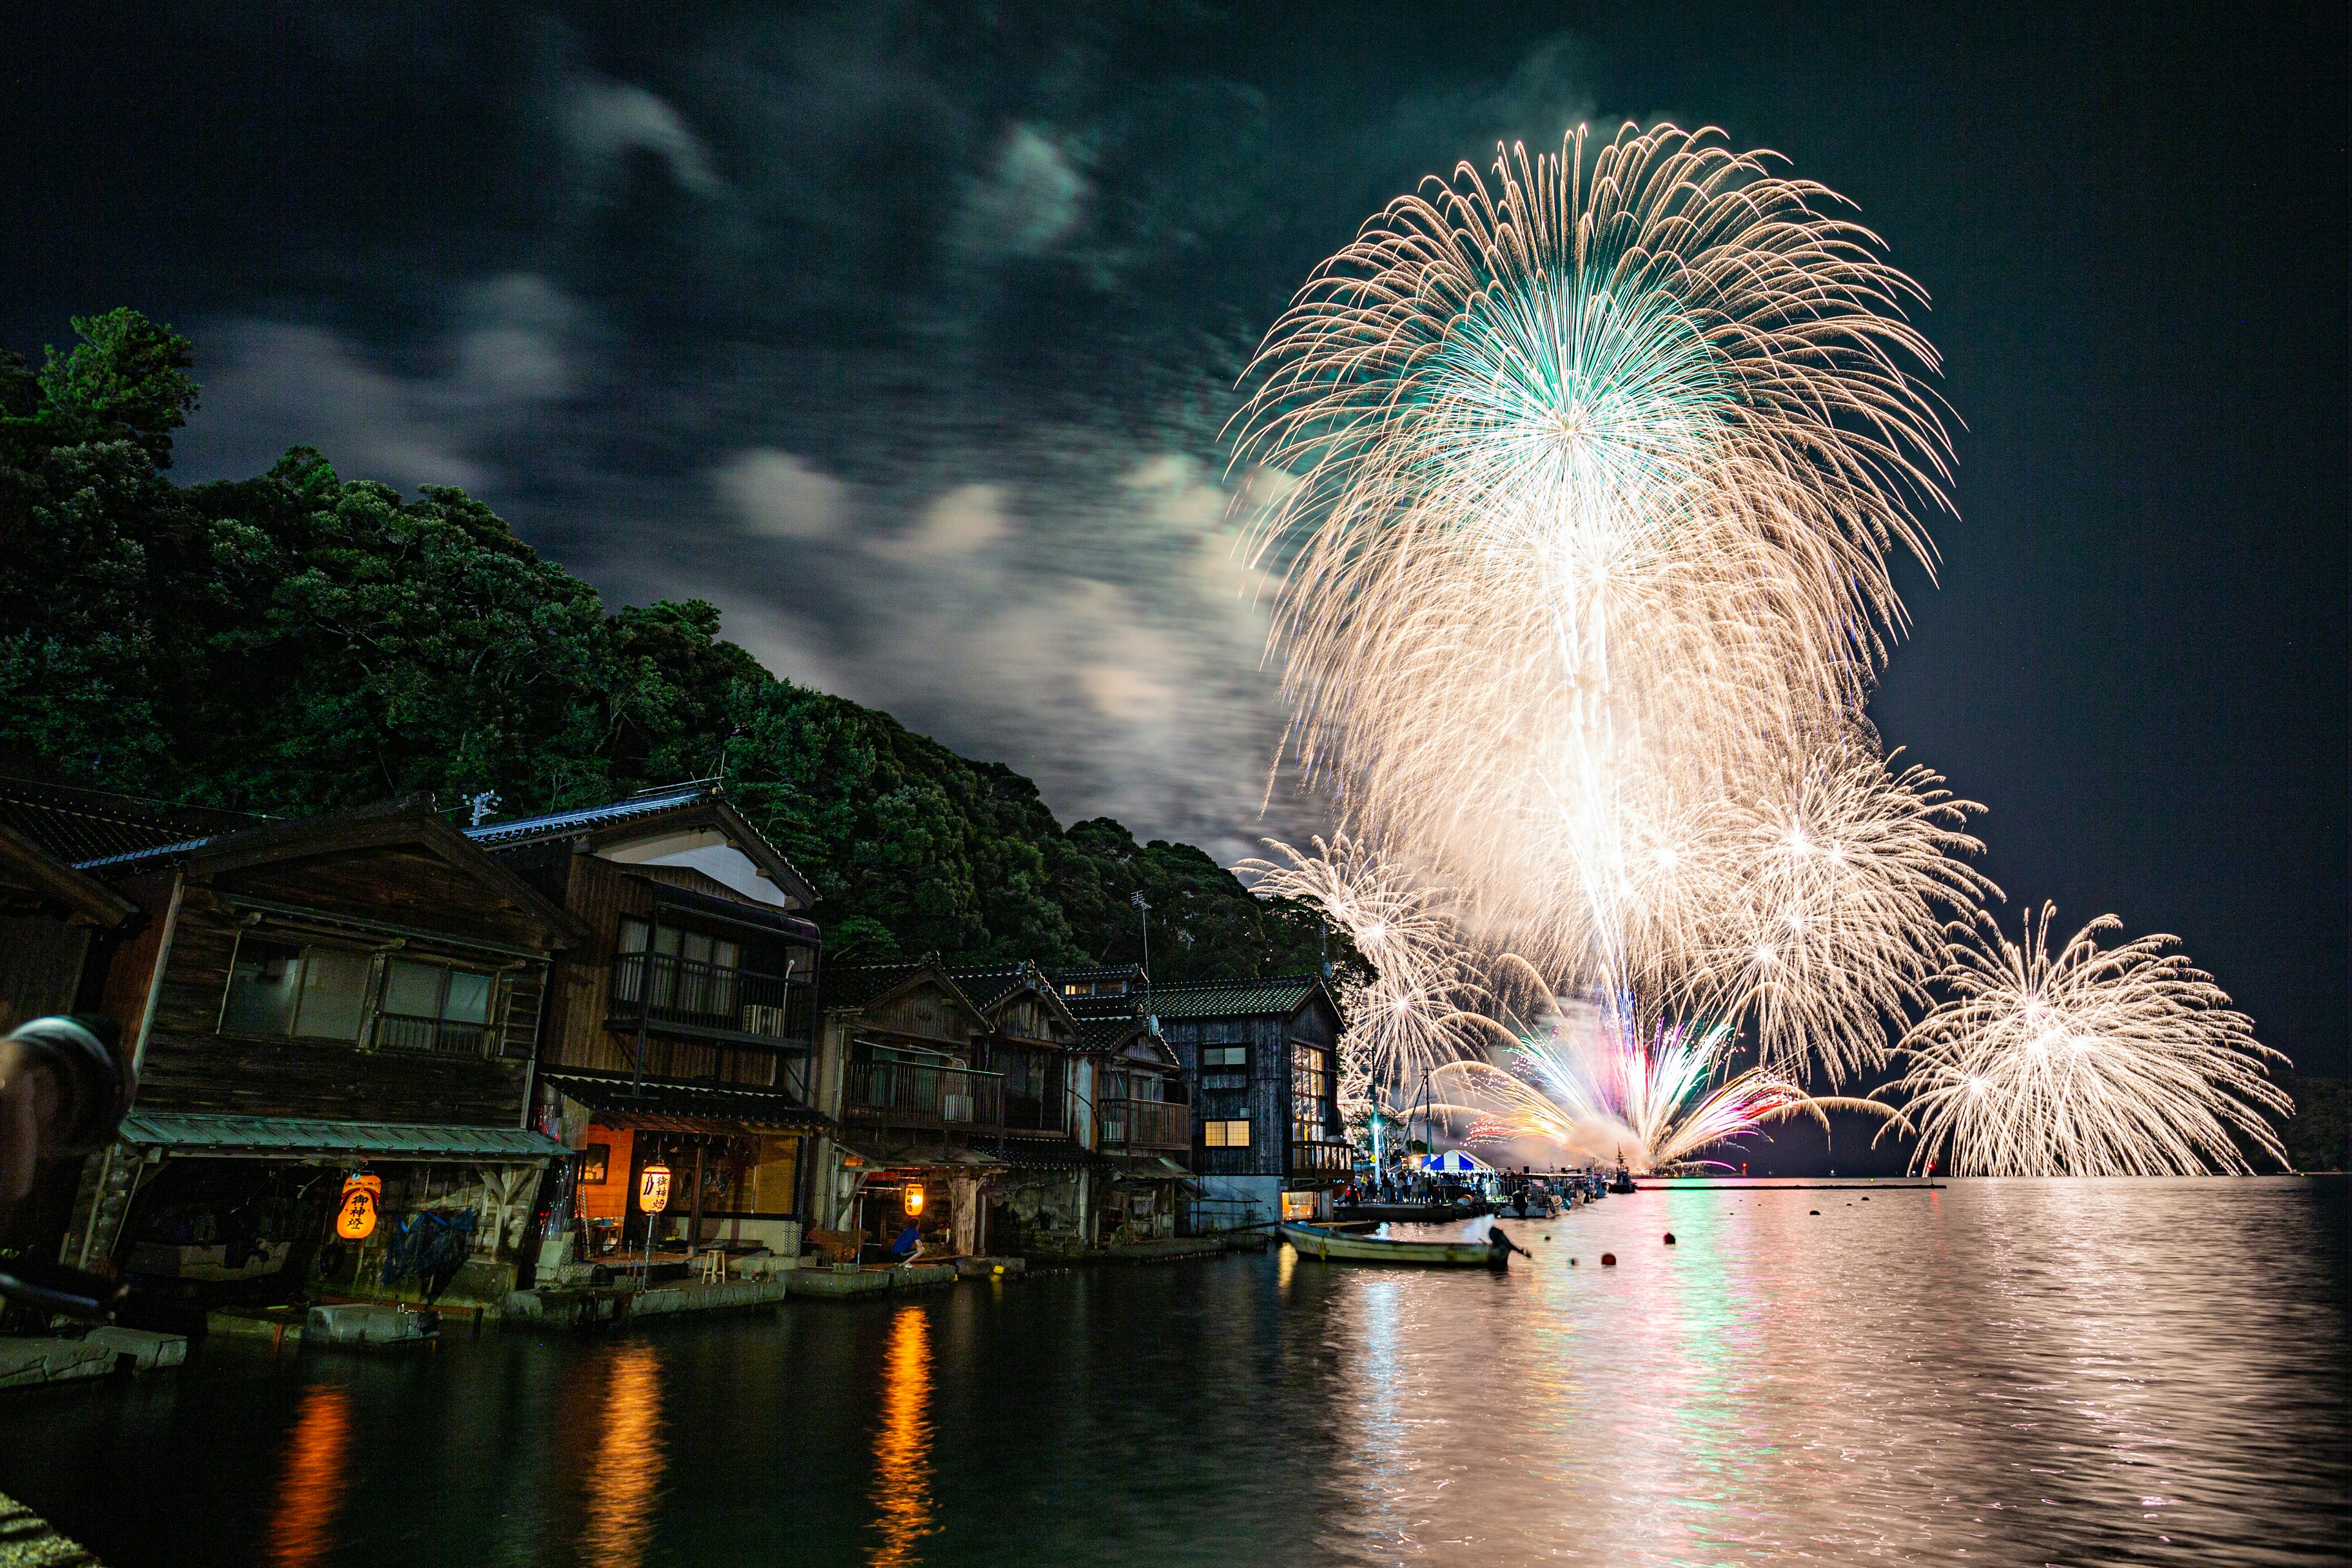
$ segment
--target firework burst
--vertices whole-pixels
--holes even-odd
[[[2053,954],[2049,942],[2054,904],[2023,920],[2021,942],[2011,942],[1988,919],[1954,926],[1941,984],[1946,995],[1900,1042],[1910,1069],[1895,1086],[1921,1135],[1914,1163],[1940,1161],[1958,1174],[2159,1174],[2249,1171],[2234,1131],[2284,1165],[2287,1161],[2265,1114],[2290,1114],[2293,1103],[2267,1077],[2266,1067],[2286,1058],[2254,1041],[2250,1020],[2229,1007],[2230,998],[2159,933],[2104,949],[2099,937],[2121,927],[2112,914],[2093,921]]]
[[[1468,1041],[1460,1009],[1478,993],[1472,957],[1445,910],[1446,894],[1425,885],[1375,847],[1343,834],[1312,840],[1312,854],[1275,840],[1265,841],[1276,858],[1244,860],[1235,868],[1262,894],[1307,902],[1347,934],[1375,972],[1368,978],[1352,975],[1339,984],[1338,999],[1348,1024],[1341,1060],[1342,1085],[1354,1110],[1416,1093],[1436,1066],[1461,1055]]]
[[[1775,1121],[1805,1114],[1826,1127],[1829,1110],[1860,1110],[1899,1123],[1897,1113],[1878,1102],[1816,1096],[1776,1071],[1758,1067],[1716,1082],[1733,1042],[1729,1030],[1668,1026],[1646,1036],[1629,1026],[1620,1009],[1554,1001],[1539,1024],[1515,1031],[1507,1069],[1486,1062],[1458,1062],[1440,1068],[1436,1079],[1446,1097],[1437,1111],[1462,1126],[1463,1141],[1473,1145],[1507,1143],[1549,1145],[1573,1158],[1609,1160],[1622,1154],[1638,1174],[1708,1163],[1703,1153]]]
[[[1821,186],[1775,174],[1772,155],[1734,153],[1704,132],[1627,130],[1591,156],[1580,131],[1552,157],[1516,150],[1393,204],[1313,278],[1260,351],[1239,454],[1301,476],[1251,547],[1287,554],[1275,626],[1300,761],[1348,802],[1349,826],[1451,868],[1480,939],[1643,1006],[1750,1007],[1780,1064],[1817,1057],[1832,1076],[1883,1056],[1882,1019],[1932,966],[1944,903],[1967,903],[1975,884],[1930,860],[1974,846],[1928,775],[1887,776],[1859,714],[1886,639],[1903,624],[1887,563],[1898,549],[1933,559],[1914,507],[1942,507],[1948,443],[1934,408],[1906,366],[1934,366],[1933,350],[1902,316],[1918,293]],[[1773,831],[1825,811],[1854,858],[1849,873],[1791,872]],[[1829,922],[1783,940],[1788,921]]]

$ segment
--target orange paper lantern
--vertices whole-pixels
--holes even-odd
[[[355,1173],[347,1177],[342,1188],[336,1226],[338,1235],[344,1239],[357,1241],[370,1237],[377,1227],[383,1179],[373,1174]]]
[[[657,1161],[644,1167],[641,1173],[638,1199],[641,1210],[648,1215],[660,1213],[666,1209],[670,1194],[671,1173],[666,1164]]]

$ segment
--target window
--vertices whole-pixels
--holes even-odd
[[[387,963],[382,1006],[373,1042],[380,1048],[460,1055],[484,1055],[489,1041],[497,978],[491,973],[398,957]]]
[[[1294,1041],[1291,1050],[1292,1065],[1293,1142],[1302,1143],[1320,1141],[1325,1137],[1326,1121],[1324,1101],[1329,1085],[1323,1051]]]
[[[1201,1064],[1203,1068],[1218,1067],[1246,1068],[1248,1061],[1248,1047],[1244,1046],[1203,1047],[1201,1052]]]
[[[1250,1142],[1250,1121],[1245,1119],[1210,1121],[1203,1122],[1207,1147],[1247,1147]]]
[[[358,951],[247,938],[239,941],[218,1026],[225,1033],[288,1036],[357,1042],[364,1022],[374,963],[373,954]]]

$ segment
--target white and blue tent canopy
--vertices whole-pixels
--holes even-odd
[[[1423,1163],[1423,1169],[1431,1173],[1468,1174],[1473,1173],[1492,1173],[1493,1168],[1464,1151],[1456,1150],[1429,1157]]]

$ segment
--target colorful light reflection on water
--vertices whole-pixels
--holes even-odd
[[[0,1423],[0,1484],[120,1568],[274,1563],[394,1568],[580,1563],[1202,1564],[1880,1562],[2338,1562],[2352,1390],[2346,1367],[2344,1184],[2252,1181],[1958,1183],[1948,1189],[1661,1188],[1507,1228],[1538,1255],[1507,1273],[1348,1268],[1277,1251],[1145,1268],[1109,1268],[858,1303],[819,1302],[608,1339],[492,1333],[422,1358],[288,1355],[216,1344],[184,1372],[13,1399]]]

